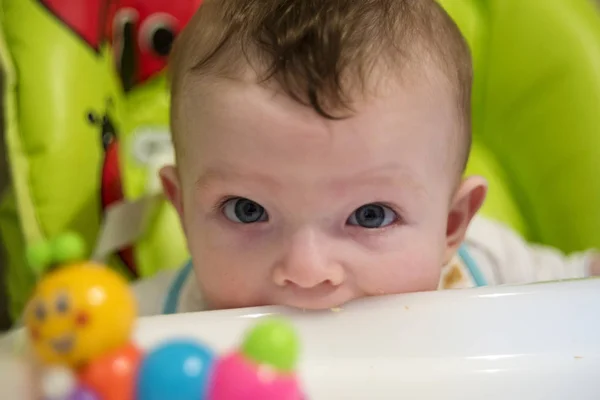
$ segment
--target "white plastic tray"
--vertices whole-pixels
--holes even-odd
[[[309,400],[360,399],[562,400],[573,398],[579,400],[600,400],[600,280],[584,280],[549,284],[422,293],[372,298],[355,302],[338,311],[312,312],[295,311],[279,307],[268,307],[142,318],[135,335],[138,342],[145,347],[173,337],[195,337],[221,351],[227,351],[236,347],[244,331],[260,317],[271,314],[283,314],[289,316],[298,329],[303,347],[300,375]]]

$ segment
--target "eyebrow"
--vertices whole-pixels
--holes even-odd
[[[400,184],[403,186],[408,186],[420,192],[425,192],[424,186],[416,180],[406,168],[396,163],[389,163],[389,164],[362,171],[347,180],[341,180],[340,184],[351,180],[354,182],[361,182],[362,185],[367,185],[371,184],[376,185],[388,185],[390,186]]]
[[[354,175],[336,178],[327,184],[328,186],[339,187],[352,185],[359,186],[377,185],[384,186],[392,186],[400,184],[402,186],[408,186],[421,193],[425,193],[425,189],[423,185],[416,180],[404,167],[400,166],[396,163],[392,163],[382,166],[376,167],[362,171]],[[209,167],[196,179],[196,188],[206,188],[212,185],[216,181],[247,181],[258,182],[265,186],[269,186],[275,188],[280,188],[283,184],[272,176],[256,171],[242,172],[237,168],[230,166],[226,166],[218,168]]]
[[[231,167],[213,168],[207,168],[196,180],[196,187],[201,188],[206,188],[216,181],[239,180],[246,181],[250,179],[255,182],[259,182],[267,186],[280,186],[280,184],[273,178],[265,174],[260,173],[256,171],[253,171],[246,173],[239,172],[239,170]]]

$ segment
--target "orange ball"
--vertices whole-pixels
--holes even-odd
[[[134,400],[138,369],[143,355],[140,349],[131,343],[126,346],[98,358],[92,361],[81,370],[79,378],[82,384],[92,390],[103,400]]]

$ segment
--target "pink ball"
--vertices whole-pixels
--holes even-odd
[[[295,375],[282,374],[266,366],[257,365],[245,359],[242,355],[235,353],[218,359],[214,368],[212,379],[208,392],[207,399],[212,400],[299,400],[303,399],[298,382]]]

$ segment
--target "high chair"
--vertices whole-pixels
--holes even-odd
[[[11,182],[0,198],[0,233],[7,255],[4,261],[12,317],[18,318],[37,276],[27,265],[23,250],[32,243],[71,230],[84,236],[91,257],[108,261],[133,279],[149,276],[164,268],[178,268],[188,257],[182,233],[174,211],[161,196],[155,173],[162,164],[174,161],[168,133],[168,90],[162,70],[165,60],[164,49],[147,49],[134,41],[139,25],[123,11],[128,7],[155,7],[149,12],[176,12],[165,8],[164,2],[136,0],[94,1],[0,0],[0,65],[3,74],[2,133],[6,142]],[[473,150],[466,174],[483,174],[490,183],[489,197],[481,213],[509,224],[529,240],[571,251],[600,245],[600,15],[591,0],[440,0],[463,32],[472,50],[475,70],[473,93]],[[180,25],[170,27],[174,36],[197,7],[197,0],[179,17]],[[184,0],[173,0],[173,6]]]

